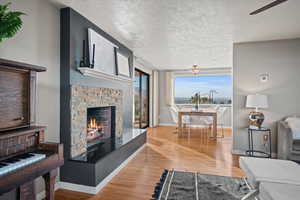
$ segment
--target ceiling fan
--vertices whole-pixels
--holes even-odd
[[[254,11],[249,14],[251,15],[255,15],[260,13],[271,8],[283,3],[289,0],[276,0],[272,2]]]

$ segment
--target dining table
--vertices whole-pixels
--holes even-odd
[[[197,109],[187,108],[183,108],[178,111],[178,135],[179,137],[183,137],[183,125],[182,120],[183,122],[183,116],[190,116],[207,117],[212,117],[212,134],[211,138],[217,138],[217,113],[216,109],[211,108]]]

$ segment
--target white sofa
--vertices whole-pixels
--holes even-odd
[[[263,182],[262,182],[259,187],[259,196],[260,200],[293,200],[300,199],[300,185],[289,184],[283,183]]]
[[[278,157],[279,159],[300,161],[300,138],[299,125],[300,117],[298,116],[295,116],[291,117],[287,117],[278,122],[278,136],[277,143]],[[295,123],[298,118],[298,127]],[[291,125],[291,122],[295,122],[293,123]]]
[[[240,161],[239,159],[241,169],[245,172],[249,184],[253,191],[258,191],[258,196],[260,200],[294,200],[300,198],[300,165],[292,161],[271,159],[260,158],[246,157],[240,157]]]

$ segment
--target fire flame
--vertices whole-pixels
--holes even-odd
[[[96,119],[95,118],[91,118],[89,123],[88,126],[89,129],[100,129],[103,127],[101,125],[97,124]]]

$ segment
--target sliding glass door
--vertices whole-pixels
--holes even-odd
[[[147,128],[149,125],[149,75],[141,71],[136,69],[135,72],[134,93],[134,106],[135,110],[134,117],[135,115],[134,122],[134,127],[137,128]]]

